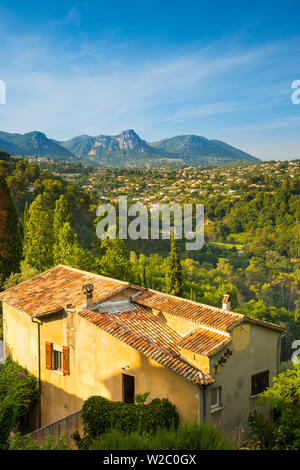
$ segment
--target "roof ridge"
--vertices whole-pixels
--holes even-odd
[[[146,292],[148,291],[154,293],[159,294],[172,298],[187,302],[194,305],[205,307],[211,309],[216,310],[224,314],[231,314],[231,315],[240,317],[241,319],[245,317],[243,314],[229,310],[225,310],[218,307],[213,306],[195,301],[181,297],[159,291],[157,291],[153,289],[147,289]],[[145,293],[145,291],[144,291],[140,293]],[[138,298],[138,297],[139,296],[135,297]]]
[[[201,330],[202,329],[208,331],[212,333],[218,334],[227,338],[231,338],[231,334],[228,332],[224,330],[215,329],[215,328],[208,327],[199,323],[196,323],[200,326],[194,330],[190,332],[186,335],[182,337],[182,340],[184,340],[195,334]]]
[[[121,287],[127,287],[131,285],[129,282],[116,279],[107,277],[99,274],[77,269],[70,266],[67,266],[62,264],[58,264],[58,265],[52,267],[34,276],[8,288],[1,292],[0,293],[0,299],[2,298],[1,297],[4,292],[6,293],[12,289],[23,285],[28,282],[28,283],[33,280],[43,275],[52,271],[54,271],[59,268],[63,268],[67,270],[84,274],[87,274],[91,276],[95,276],[100,279],[113,281],[115,282],[124,283],[124,284],[125,285]]]
[[[92,275],[105,280],[117,281],[125,284],[124,285],[124,286],[128,286],[131,284],[127,281],[125,281],[114,278],[109,277],[101,275],[102,274],[95,273],[88,271],[81,270],[77,268],[73,268],[73,267],[61,264],[58,265],[54,267],[62,267],[66,269],[84,274]]]

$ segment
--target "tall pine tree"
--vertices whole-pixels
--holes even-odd
[[[24,256],[26,264],[27,264],[35,268],[41,272],[53,267],[53,219],[52,212],[46,203],[42,195],[38,195],[34,202],[30,206],[28,219],[26,223],[26,231],[24,241]]]
[[[171,244],[170,255],[168,259],[168,264],[166,276],[165,280],[166,288],[166,292],[173,295],[178,296],[183,296],[183,277],[182,268],[179,256],[176,241],[173,233],[171,236]]]
[[[16,208],[14,204],[7,184],[5,178],[0,176],[0,285],[12,272],[14,273],[18,271],[19,266],[22,254],[22,245],[20,231],[20,223]]]

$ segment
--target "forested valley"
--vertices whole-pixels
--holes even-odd
[[[223,294],[231,295],[231,309],[256,318],[285,325],[289,328],[284,342],[283,359],[287,361],[291,357],[293,340],[300,337],[300,302],[299,298],[300,278],[300,198],[299,161],[281,162],[244,163],[219,167],[150,168],[142,170],[126,169],[94,169],[78,164],[48,162],[39,164],[28,159],[14,158],[4,152],[0,152],[0,219],[5,222],[5,230],[0,230],[0,285],[2,290],[27,279],[57,264],[65,264],[81,269],[132,282],[136,284],[182,296],[192,300],[220,307]],[[172,248],[170,257],[170,240],[98,240],[95,234],[96,209],[102,202],[110,202],[116,205],[119,195],[127,195],[129,202],[141,202],[147,205],[163,203],[205,203],[205,244],[201,250],[186,252],[184,240],[172,240]]]

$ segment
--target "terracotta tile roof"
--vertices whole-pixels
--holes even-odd
[[[207,327],[222,331],[227,331],[243,320],[244,316],[235,312],[227,311],[214,307],[159,292],[151,290],[144,291],[134,299],[134,302],[169,314],[175,315]]]
[[[67,303],[75,307],[79,307],[84,303],[84,299],[82,291],[82,286],[87,283],[92,283],[94,286],[94,298],[96,301],[101,300],[129,285],[127,282],[116,280],[60,265],[19,284],[12,287],[0,294],[0,300],[1,300],[31,315],[55,311],[62,307],[66,307]]]
[[[195,331],[191,333],[182,339],[178,344],[181,347],[189,350],[196,353],[206,356],[210,356],[231,341],[231,336],[228,334],[223,334],[219,333],[200,327]]]
[[[119,313],[104,313],[102,307],[100,313],[96,310],[86,310],[79,312],[80,316],[93,323],[100,328],[152,359],[193,383],[202,385],[214,382],[214,379],[208,374],[193,366],[180,357],[180,349],[178,345],[181,338],[176,332],[161,321],[146,308],[135,306],[135,308],[130,307],[127,311],[123,311]]]
[[[281,331],[286,331],[282,327],[255,319],[249,319],[237,313],[222,310],[217,308],[135,286],[125,282],[59,265],[52,269],[7,290],[0,294],[0,300],[31,315],[49,315],[63,310],[68,304],[76,308],[80,315],[139,351],[190,381],[194,383],[205,384],[213,382],[212,378],[206,373],[190,364],[180,356],[180,346],[197,353],[208,356],[226,344],[230,339],[227,331],[242,321],[247,321]],[[175,315],[194,322],[196,331],[183,339],[179,334],[152,314],[151,308]],[[83,305],[84,299],[82,292],[82,286],[88,283],[94,284],[94,302],[102,303],[98,306],[100,311],[88,310],[80,311]],[[109,297],[129,287],[137,289],[137,293],[133,296],[132,301],[126,310],[126,302],[107,302]]]

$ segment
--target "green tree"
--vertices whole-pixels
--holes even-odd
[[[74,230],[73,218],[72,216],[70,207],[68,202],[64,195],[61,195],[59,199],[56,202],[54,213],[53,222],[53,237],[54,241],[53,248],[53,259],[54,265],[63,264],[70,265],[70,258],[72,255],[72,248],[75,242],[77,242],[77,237]]]
[[[56,201],[53,221],[54,237],[55,239],[56,234],[58,234],[60,229],[63,225],[63,224],[67,222],[73,227],[74,225],[73,218],[68,200],[66,198],[64,195],[61,195],[59,199]]]
[[[130,281],[132,277],[132,273],[130,260],[128,254],[126,250],[124,241],[121,239],[111,239],[108,238],[101,240],[101,251],[104,252],[101,258],[100,262],[101,272],[103,275],[122,280]]]
[[[179,256],[176,241],[173,233],[171,239],[171,246],[170,255],[168,261],[168,266],[165,280],[166,288],[166,292],[173,295],[178,296],[183,296],[183,279],[182,268]]]
[[[72,266],[74,263],[74,251],[78,244],[77,235],[72,227],[69,222],[65,222],[60,228],[58,232],[55,237],[55,242],[53,248],[53,255],[54,265],[62,264]]]
[[[9,154],[6,152],[2,150],[0,150],[0,160],[7,161],[11,160],[10,159],[10,154]]]
[[[25,239],[26,230],[26,226],[28,222],[29,216],[29,208],[28,201],[26,201],[24,210],[23,223],[23,235]]]
[[[73,251],[71,259],[69,265],[77,269],[78,269],[99,274],[100,270],[99,262],[88,249],[78,243],[77,239],[73,246]]]
[[[22,253],[22,245],[20,231],[20,224],[18,215],[5,179],[0,176],[0,284],[13,272],[17,272],[19,267]]]
[[[28,221],[26,224],[26,231],[24,243],[24,255],[26,263],[41,271],[47,270],[53,266],[53,218],[51,210],[46,203],[42,195],[39,195],[31,205],[29,211],[29,216]]]
[[[39,274],[40,272],[39,270],[26,263],[26,261],[22,260],[20,264],[20,272],[16,273],[12,273],[6,280],[3,285],[3,288],[6,289],[25,281]]]

